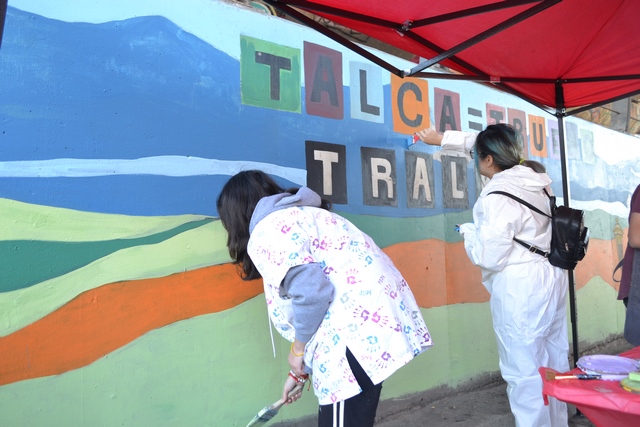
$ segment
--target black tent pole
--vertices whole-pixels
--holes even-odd
[[[562,82],[558,80],[555,84],[556,100],[556,115],[558,122],[558,128],[562,178],[563,195],[564,205],[569,207],[570,203],[570,185],[568,171],[568,162],[565,138],[564,129],[564,118],[566,114],[564,106],[564,95]],[[579,356],[578,343],[577,318],[575,288],[575,274],[573,270],[568,270],[569,297],[572,334],[573,356],[574,367],[576,367]]]
[[[2,43],[2,41],[3,33],[5,20],[6,16],[8,0],[0,0],[0,47]]]

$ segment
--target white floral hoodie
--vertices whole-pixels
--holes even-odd
[[[262,199],[256,208],[252,219],[248,253],[263,277],[265,294],[270,317],[275,327],[285,339],[292,341],[296,335],[292,301],[281,295],[281,285],[290,268],[315,262],[321,266],[325,276],[334,287],[333,297],[317,330],[307,343],[305,351],[305,364],[312,372],[314,390],[321,406],[348,399],[361,391],[346,360],[346,347],[350,350],[375,385],[382,382],[394,372],[432,345],[432,340],[411,290],[389,257],[364,233],[343,217],[319,207],[320,196],[303,186],[296,195],[286,193]]]

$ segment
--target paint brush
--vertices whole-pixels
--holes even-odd
[[[602,376],[598,374],[557,374],[552,371],[546,371],[545,376],[547,381],[553,380],[574,379],[585,380],[602,379]]]
[[[285,404],[286,400],[281,399],[259,411],[257,415],[251,420],[247,426],[248,427],[256,426],[265,424],[275,416],[283,405]],[[305,383],[299,383],[288,393],[288,397],[291,397],[298,393],[303,387]]]

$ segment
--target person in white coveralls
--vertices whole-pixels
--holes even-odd
[[[460,224],[459,231],[464,239],[465,249],[472,263],[482,269],[482,282],[490,294],[490,306],[498,350],[500,371],[507,384],[508,399],[518,427],[563,427],[568,425],[568,413],[566,404],[550,397],[548,406],[543,405],[542,382],[538,369],[543,366],[562,372],[569,371],[566,302],[568,279],[565,271],[550,264],[547,258],[529,251],[515,241],[514,237],[549,252],[551,239],[551,223],[549,218],[534,212],[517,201],[503,195],[490,193],[496,191],[508,192],[550,214],[549,199],[542,189],[549,191],[551,180],[540,163],[522,159],[522,141],[515,129],[507,124],[490,125],[479,134],[447,130],[443,135],[430,128],[416,133],[424,143],[441,146],[445,150],[463,152],[475,165],[480,174],[489,179],[473,207],[473,223]]]

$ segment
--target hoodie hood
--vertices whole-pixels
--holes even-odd
[[[513,188],[516,192],[525,191],[535,193],[541,192],[551,184],[552,180],[546,173],[538,173],[526,166],[518,165],[504,171],[496,173],[482,191],[485,194],[496,189],[496,187],[507,188]]]
[[[314,191],[307,187],[301,187],[296,194],[286,193],[277,194],[272,196],[265,197],[260,200],[256,206],[250,222],[249,232],[251,233],[260,220],[261,220],[273,212],[292,207],[303,207],[301,206],[317,207],[321,207],[321,197]]]

